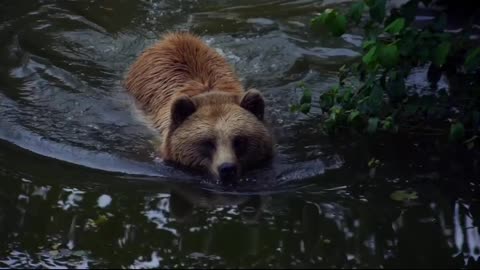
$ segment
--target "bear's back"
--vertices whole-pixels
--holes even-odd
[[[125,80],[125,87],[134,97],[143,110],[152,118],[156,127],[163,126],[164,122],[168,121],[169,106],[173,96],[179,94],[185,94],[191,97],[212,90],[242,94],[243,89],[232,69],[225,59],[214,50],[206,45],[200,38],[188,33],[169,33],[163,39],[153,46],[143,52],[130,69]]]

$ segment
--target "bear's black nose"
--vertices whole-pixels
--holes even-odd
[[[225,181],[233,179],[237,177],[237,165],[233,163],[222,163],[218,168],[220,179],[221,181]]]

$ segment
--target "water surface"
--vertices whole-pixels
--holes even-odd
[[[140,268],[223,267],[239,268],[262,267],[276,268],[289,267],[478,267],[480,253],[478,163],[460,153],[438,148],[430,139],[413,143],[411,138],[332,138],[321,135],[317,118],[288,113],[289,106],[299,98],[298,83],[303,82],[313,88],[315,97],[335,84],[338,67],[356,60],[362,37],[354,32],[335,39],[322,32],[312,32],[308,27],[311,17],[327,7],[348,7],[349,1],[132,1],[6,1],[0,3],[0,267],[136,267]],[[124,72],[141,51],[171,30],[189,30],[200,35],[232,64],[246,87],[255,87],[265,94],[269,108],[268,114],[278,138],[278,159],[272,168],[254,175],[258,181],[238,189],[224,189],[200,183],[199,177],[157,162],[152,147],[153,133],[137,119],[131,109],[131,101],[121,86]],[[373,175],[367,165],[371,158],[378,158],[382,164]],[[411,195],[411,200],[398,200],[397,193]],[[321,110],[314,105],[313,114]]]

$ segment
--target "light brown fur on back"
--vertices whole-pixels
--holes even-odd
[[[175,96],[184,94],[191,97],[213,90],[227,92],[240,95],[243,93],[243,88],[226,60],[210,47],[206,46],[201,39],[191,34],[183,33],[172,33],[166,35],[161,42],[146,50],[131,67],[124,85],[133,95],[152,120],[154,126],[165,132],[170,120],[169,104]]]

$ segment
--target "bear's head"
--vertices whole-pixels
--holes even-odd
[[[170,125],[167,131],[162,151],[164,158],[188,167],[193,167],[206,170],[223,183],[228,183],[237,179],[243,171],[259,165],[271,159],[273,155],[273,139],[270,131],[264,123],[264,114],[265,102],[259,91],[252,89],[241,95],[215,91],[209,92],[192,97],[184,95],[175,97],[172,101],[170,116]]]

